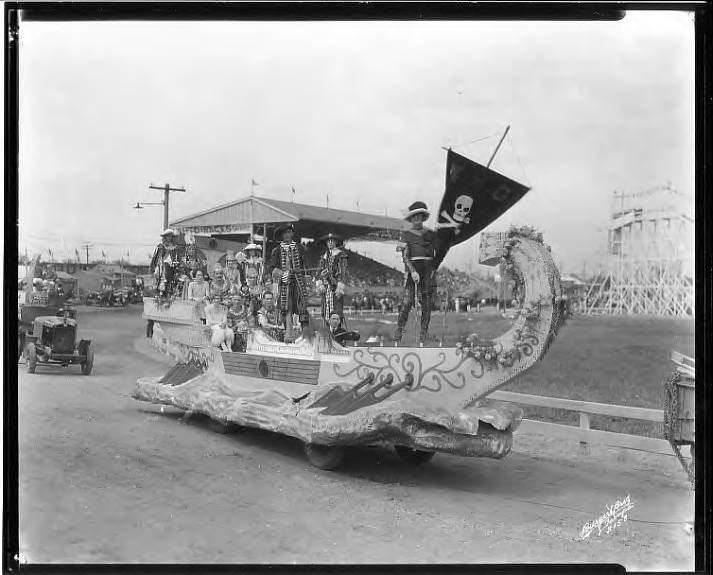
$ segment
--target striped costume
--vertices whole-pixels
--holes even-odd
[[[301,323],[308,323],[307,306],[307,285],[305,277],[305,256],[304,249],[301,244],[294,241],[282,242],[272,252],[270,266],[274,275],[275,270],[279,270],[280,274],[279,287],[279,308],[282,315],[283,321],[289,312],[298,313]]]
[[[340,317],[343,317],[343,311],[344,285],[347,279],[347,273],[348,255],[338,247],[331,250],[327,249],[320,259],[320,264],[319,277],[322,281],[325,289],[322,298],[322,314],[326,321],[333,313],[337,313]]]

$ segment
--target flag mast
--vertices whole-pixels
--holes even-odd
[[[506,282],[505,277],[505,268],[504,261],[501,260],[499,264],[500,283],[498,307],[502,306],[502,312],[506,312],[507,306],[505,299]],[[493,160],[506,136],[510,128],[510,125],[508,125],[489,160],[486,167],[489,168]]]
[[[509,131],[511,125],[507,125],[505,130],[500,140],[497,145],[486,166],[488,168],[489,168],[502,143],[507,135]]]

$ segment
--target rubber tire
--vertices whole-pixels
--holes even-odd
[[[304,446],[305,454],[309,462],[316,467],[325,470],[333,470],[339,467],[344,462],[345,451],[343,447],[339,446],[329,446],[306,443]]]
[[[423,451],[404,446],[396,445],[393,447],[401,460],[412,465],[421,465],[431,460],[435,456],[435,452]]]
[[[38,361],[36,348],[34,342],[28,343],[26,348],[27,364],[27,373],[35,373]]]
[[[229,422],[225,422],[213,419],[210,419],[208,425],[211,430],[212,431],[219,434],[229,434],[233,429],[233,425]]]
[[[89,343],[86,352],[86,359],[80,363],[81,369],[81,373],[84,375],[90,375],[93,367],[94,359],[94,348],[92,343]]]

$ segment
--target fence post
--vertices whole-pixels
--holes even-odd
[[[579,428],[589,430],[590,428],[590,419],[588,413],[579,412],[580,422]],[[584,455],[590,455],[590,447],[588,441],[580,441],[580,453]]]

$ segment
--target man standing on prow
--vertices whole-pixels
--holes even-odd
[[[416,297],[420,297],[421,307],[421,326],[419,341],[423,342],[427,340],[431,311],[436,284],[435,269],[433,265],[435,232],[423,228],[423,222],[427,220],[430,214],[424,202],[418,201],[411,204],[405,217],[412,225],[412,229],[402,233],[397,251],[402,251],[406,274],[404,299],[403,306],[399,314],[394,338],[395,342],[400,342],[403,336],[403,331]]]

